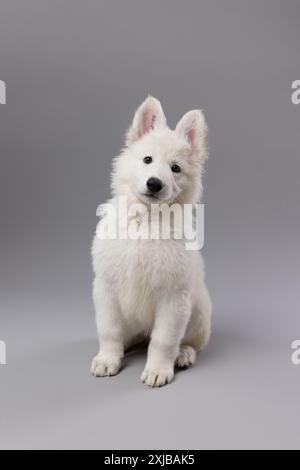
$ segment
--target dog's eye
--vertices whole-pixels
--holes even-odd
[[[179,173],[181,170],[180,166],[176,164],[173,164],[171,168],[172,172]]]
[[[152,161],[152,157],[150,156],[145,156],[143,160],[145,164],[150,164]]]

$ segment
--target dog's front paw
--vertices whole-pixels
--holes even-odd
[[[163,369],[157,368],[150,368],[146,367],[143,372],[141,376],[141,381],[150,387],[161,387],[169,383],[173,380],[174,376],[174,372],[173,368],[161,368]]]
[[[95,357],[92,362],[91,369],[91,374],[95,377],[114,376],[119,372],[121,365],[121,359],[115,356],[103,355],[101,353]]]
[[[176,358],[175,365],[180,368],[185,368],[190,366],[194,364],[196,359],[196,352],[194,348],[188,345],[181,345],[180,347],[180,351],[178,357]]]

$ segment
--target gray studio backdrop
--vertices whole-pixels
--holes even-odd
[[[222,1],[132,0],[86,1],[0,0],[0,79],[7,84],[7,104],[0,106],[0,155],[1,259],[0,340],[7,342],[7,364],[0,366],[0,448],[300,448],[300,367],[291,364],[291,342],[300,338],[299,297],[300,160],[299,155],[300,106],[291,102],[291,83],[300,78],[300,4],[298,0]],[[136,108],[149,92],[161,100],[171,127],[185,111],[197,107],[203,108],[209,125],[210,156],[204,180],[206,273],[214,304],[214,329],[211,343],[191,370],[177,374],[174,384],[160,390],[149,390],[138,381],[146,355],[140,351],[129,356],[120,375],[110,379],[92,379],[89,374],[90,358],[98,351],[91,294],[92,275],[89,251],[95,225],[97,205],[109,196],[111,160],[123,145],[123,136]]]

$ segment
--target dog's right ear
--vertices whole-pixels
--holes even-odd
[[[139,139],[152,130],[165,127],[167,125],[166,118],[159,100],[151,96],[149,96],[140,106],[136,111],[134,117],[132,124],[128,130],[126,134],[126,146],[130,145]]]

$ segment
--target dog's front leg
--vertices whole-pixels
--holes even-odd
[[[170,294],[163,297],[159,303],[155,319],[154,325],[148,350],[148,355],[146,365],[141,377],[142,382],[149,386],[162,386],[172,381],[174,376],[174,363],[179,351],[180,343],[184,335],[191,312],[189,296],[184,290],[171,296]]]
[[[103,285],[102,281],[96,279],[94,285],[94,301],[96,313],[96,321],[99,338],[100,348],[98,355],[92,361],[91,371],[94,376],[109,376],[116,375],[120,370],[122,358],[124,354],[124,347],[123,326],[118,304],[109,286]]]

